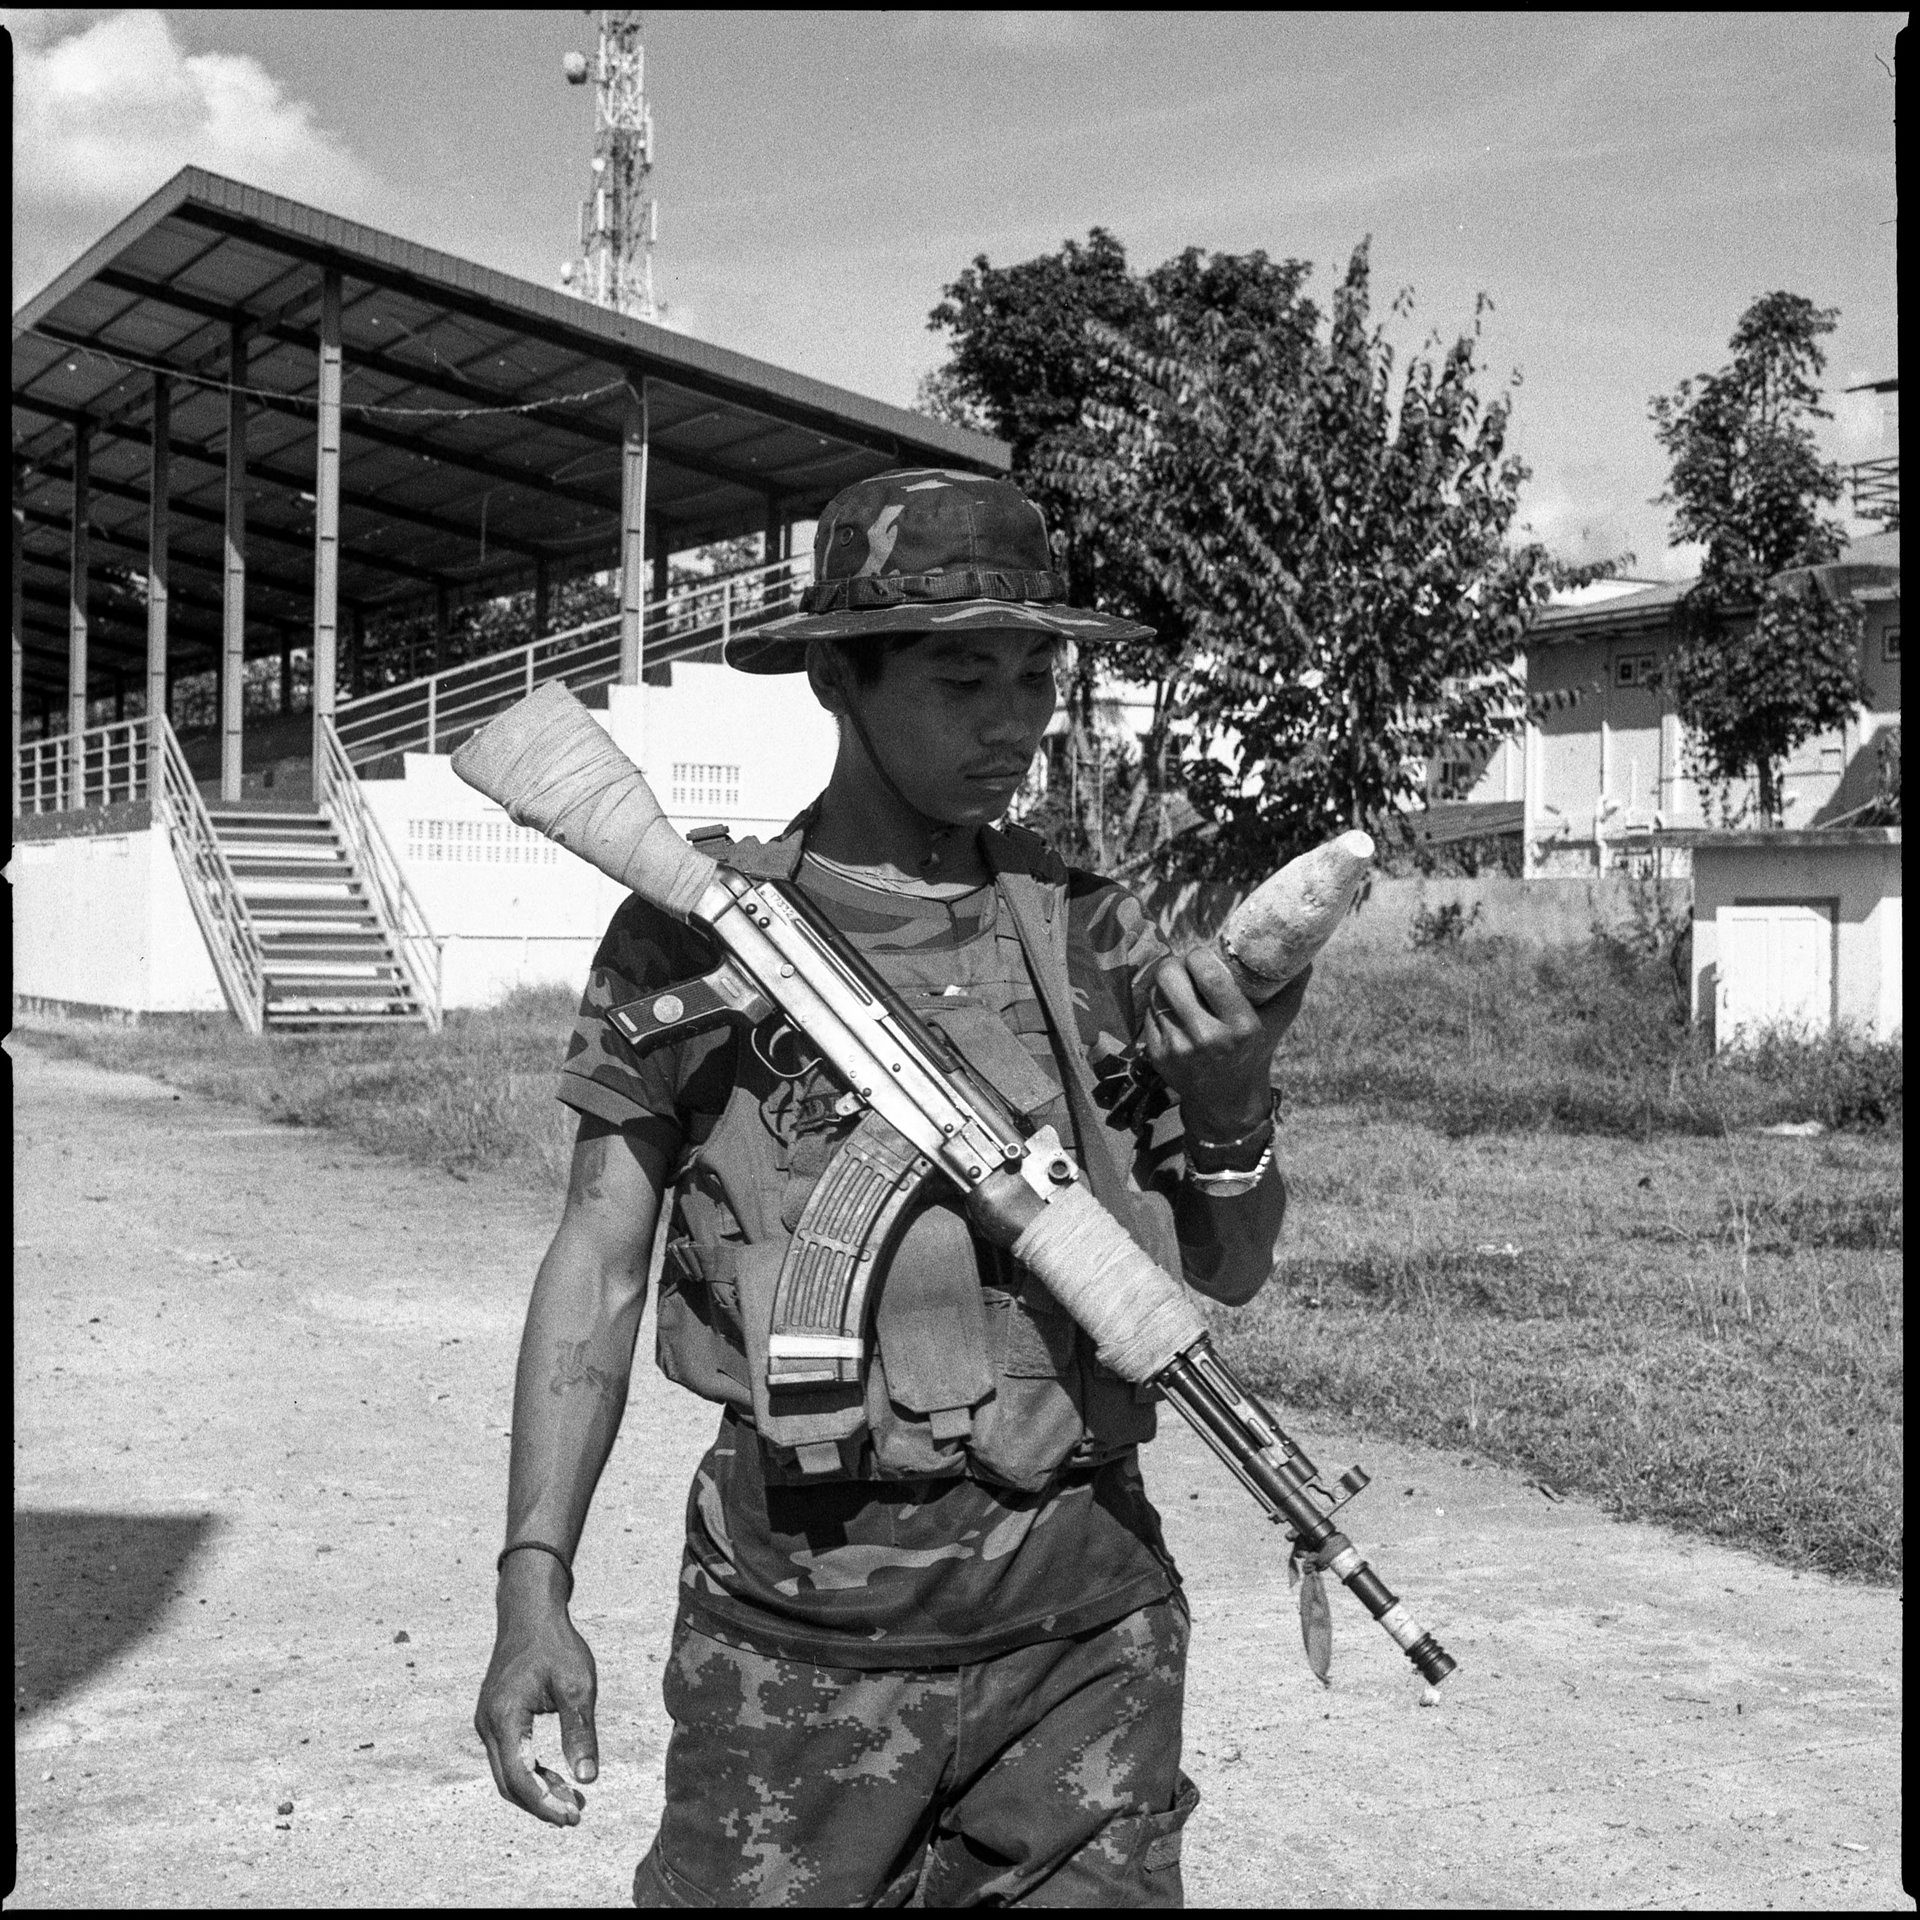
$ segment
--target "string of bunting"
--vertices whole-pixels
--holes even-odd
[[[24,330],[70,354],[83,354],[125,371],[146,371],[225,393],[236,392],[250,397],[318,409],[318,395],[232,384],[228,380],[195,374],[174,366],[91,345],[63,340],[35,326]],[[599,400],[625,389],[625,379],[616,379],[593,389],[517,403],[456,408],[438,407],[406,407],[381,403],[341,400],[341,410],[346,413],[455,421],[473,418],[533,413],[547,407],[577,405]]]

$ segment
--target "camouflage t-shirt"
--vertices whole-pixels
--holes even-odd
[[[1178,1582],[1132,1450],[1029,1495],[971,1478],[769,1484],[763,1450],[750,1425],[730,1407],[690,1492],[681,1599],[703,1632],[826,1665],[890,1667],[960,1663],[1099,1626],[1162,1597]],[[612,1124],[655,1115],[696,1133],[723,1107],[733,1080],[734,1036],[705,1034],[636,1059],[605,1019],[605,1010],[712,967],[707,941],[634,899],[619,909],[597,954],[563,1074],[561,1099]],[[1057,1086],[1059,1077],[1044,1016],[1006,912],[992,885],[946,903],[864,887],[806,860],[797,877],[804,890],[893,986],[911,997],[959,990],[991,1009]],[[1069,974],[1081,1040],[1110,1095],[1137,1035],[1149,975],[1166,950],[1129,893],[1078,873],[1068,889]],[[1177,1116],[1165,1116],[1140,1139],[1134,1177],[1165,1190],[1179,1177]],[[1038,1118],[1073,1138],[1065,1100],[1058,1097]]]

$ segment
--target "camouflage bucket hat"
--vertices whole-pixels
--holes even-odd
[[[1055,570],[1044,521],[1038,509],[1009,481],[949,469],[908,469],[883,474],[847,487],[830,502],[816,526],[813,582],[801,595],[802,612],[735,635],[726,645],[726,663],[747,672],[770,674],[801,671],[808,641],[885,634],[1016,628],[1056,634],[1083,642],[1150,638],[1152,629],[1130,620],[1067,606],[1065,578]]]

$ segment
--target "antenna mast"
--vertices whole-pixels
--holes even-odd
[[[569,84],[593,83],[595,95],[595,146],[590,189],[581,204],[579,226],[580,257],[562,265],[561,283],[586,300],[650,321],[658,318],[651,271],[658,210],[649,186],[653,162],[653,128],[645,91],[639,10],[603,10],[598,13],[598,46],[592,62],[580,53],[569,53],[562,64]]]

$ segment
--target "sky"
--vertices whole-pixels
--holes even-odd
[[[902,406],[944,354],[926,313],[975,255],[1009,265],[1106,225],[1143,270],[1188,246],[1305,259],[1323,296],[1370,235],[1377,310],[1411,287],[1403,350],[1469,327],[1479,292],[1494,303],[1481,328],[1489,394],[1515,378],[1512,445],[1532,468],[1521,519],[1562,558],[1634,554],[1636,576],[1684,577],[1694,555],[1670,546],[1648,398],[1721,363],[1738,314],[1761,293],[1784,288],[1841,311],[1827,370],[1835,417],[1820,428],[1824,450],[1846,461],[1894,451],[1877,399],[1838,390],[1897,372],[1892,63],[1904,13],[1578,14],[655,12],[644,15],[661,225],[655,275],[669,325]],[[0,13],[13,39],[15,307],[186,163],[201,165],[551,287],[571,250],[592,144],[592,91],[564,83],[562,55],[592,46],[592,18],[578,11],[22,10]]]

